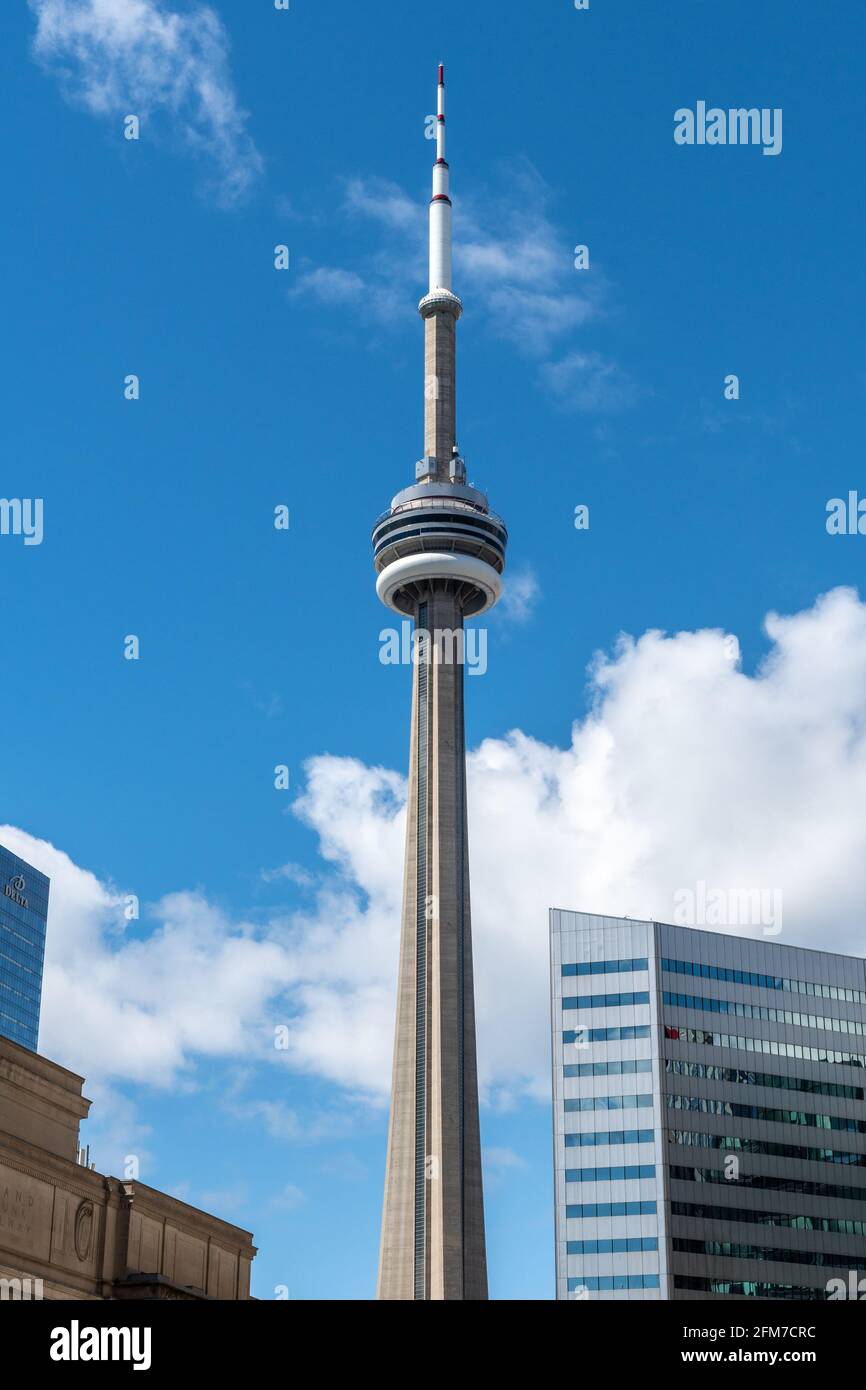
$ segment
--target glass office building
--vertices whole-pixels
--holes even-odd
[[[32,1050],[37,1050],[50,879],[0,845],[0,1034]]]
[[[818,1300],[843,1297],[866,1273],[866,960],[702,930],[553,910],[551,922],[556,1278],[559,1299],[737,1299]]]

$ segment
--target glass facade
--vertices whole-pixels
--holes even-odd
[[[827,1299],[832,1281],[866,1278],[866,968],[865,960],[716,932],[555,910],[551,912],[551,961],[557,1298],[623,1299]],[[575,993],[574,979],[615,975],[604,994]],[[720,1014],[736,1017],[736,1032],[719,1032]],[[685,993],[683,976],[702,985]]]
[[[0,845],[0,1033],[15,1042],[34,1051],[38,1050],[38,1038],[49,888],[49,878]]]

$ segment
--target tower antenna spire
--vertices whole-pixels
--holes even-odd
[[[429,220],[429,291],[451,290],[452,258],[451,200],[449,194],[449,168],[445,155],[445,90],[444,65],[440,63],[438,70],[436,142],[437,156],[433,169],[432,192]]]
[[[416,481],[464,481],[463,468],[456,445],[456,323],[462,312],[462,303],[452,289],[452,207],[449,189],[449,166],[445,156],[445,91],[444,64],[439,64],[438,72],[436,134],[437,146],[432,178],[432,195],[429,208],[429,288],[418,307],[425,324],[425,425],[424,456],[417,466]]]

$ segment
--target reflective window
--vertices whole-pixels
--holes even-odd
[[[658,1251],[658,1241],[656,1237],[624,1237],[612,1239],[576,1240],[567,1242],[567,1254],[572,1255],[633,1253],[637,1252]]]
[[[562,1036],[563,1042],[567,1044],[575,1044],[579,1039],[585,1043],[601,1041],[617,1041],[649,1038],[651,1031],[650,1024],[601,1028],[587,1028],[579,1030],[564,1030]]]
[[[662,996],[665,1005],[675,1007],[782,1023],[792,1026],[805,1027],[855,1035],[866,1035],[866,1024],[849,1019],[807,1014],[796,1011],[778,1009],[751,1003],[676,993],[665,991]],[[573,1007],[579,1007],[576,1001]]]
[[[766,1191],[783,1192],[845,1200],[866,1201],[866,1187],[857,1187],[789,1177],[774,1177],[746,1172],[741,1172],[737,1182],[738,1187],[746,1187]],[[670,1178],[693,1183],[723,1185],[729,1192],[731,1183],[722,1170],[700,1167],[689,1167],[673,1164],[670,1168]]]
[[[569,1292],[575,1292],[582,1288],[591,1292],[596,1291],[610,1291],[620,1289],[646,1289],[659,1287],[659,1275],[638,1274],[636,1275],[622,1275],[575,1277],[570,1277],[567,1282]]]
[[[635,1129],[624,1130],[565,1134],[565,1147],[586,1147],[633,1144],[653,1143],[654,1134],[652,1129],[641,1130]],[[863,1162],[866,1164],[866,1155]]]
[[[600,1061],[585,1063],[566,1064],[563,1068],[563,1073],[566,1078],[584,1077],[595,1075],[619,1075],[643,1073],[652,1073],[652,1059],[630,1059],[619,1061]]]
[[[563,977],[581,976],[614,973],[628,973],[648,970],[648,958],[643,958],[626,959],[561,965],[561,973]]]
[[[796,1044],[767,1039],[719,1033],[702,1029],[688,1028],[664,1024],[665,1039],[795,1058],[806,1060],[860,1067],[866,1066],[866,1054],[816,1047],[805,1044]]]
[[[634,1216],[639,1215],[657,1215],[657,1201],[647,1201],[602,1203],[576,1204],[566,1205],[566,1219],[583,1219]]]
[[[676,1237],[672,1240],[673,1252],[716,1257],[800,1264],[815,1267],[849,1268],[856,1269],[862,1260],[862,1249],[858,1254],[796,1249],[780,1247],[770,1247],[720,1240],[695,1240]]]
[[[667,1096],[667,1108],[702,1113],[725,1115],[738,1118],[757,1119],[771,1122],[792,1124],[841,1132],[866,1133],[866,1121],[806,1111],[750,1105],[732,1101],[681,1095]]]
[[[669,1130],[668,1135],[670,1142],[686,1146],[729,1150],[801,1159],[816,1162],[826,1162],[848,1166],[866,1167],[866,1154],[829,1148],[811,1147],[780,1143],[754,1138],[738,1136],[727,1136],[691,1131]]]
[[[808,1093],[843,1098],[864,1100],[864,1088],[846,1084],[793,1076],[677,1059],[665,1059],[665,1069],[667,1073],[734,1083],[800,1091]]]
[[[49,881],[45,876],[17,856],[0,846],[0,1032],[18,1044],[33,1050],[37,1049],[41,996]]]
[[[662,968],[669,972],[780,991],[784,991],[850,1002],[866,1003],[866,992],[856,989],[769,975],[719,966],[662,958]]]
[[[564,997],[562,1001],[562,1007],[564,1011],[582,1009],[616,1007],[645,1004],[649,1004],[649,992],[643,991]]]
[[[566,1169],[565,1176],[566,1182],[620,1181],[649,1178],[655,1178],[655,1165],[625,1165],[594,1168],[572,1169]]]
[[[653,1103],[652,1093],[642,1093],[614,1096],[583,1097],[565,1100],[564,1105],[565,1112],[585,1112],[601,1110],[621,1110],[635,1108],[650,1108]]]
[[[765,1298],[779,1300],[814,1301],[825,1301],[828,1297],[827,1290],[760,1281],[737,1281],[676,1275],[674,1279],[674,1287],[678,1289],[707,1292],[715,1294]]]
[[[866,1235],[866,1220],[812,1215],[798,1215],[744,1207],[731,1207],[680,1201],[671,1201],[671,1214],[694,1219],[744,1223],[804,1231],[821,1231],[831,1233],[861,1236]],[[862,1194],[866,1198],[866,1189]]]

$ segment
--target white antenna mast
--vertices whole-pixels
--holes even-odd
[[[449,168],[445,156],[445,98],[444,65],[440,64],[437,99],[437,156],[433,171],[433,194],[430,206],[429,221],[429,288],[431,292],[440,289],[451,290],[452,260],[451,202],[449,194]]]

